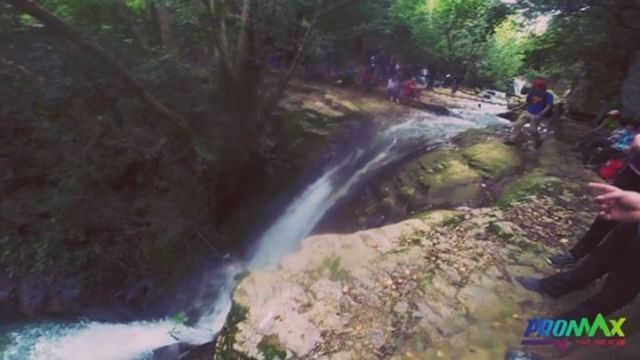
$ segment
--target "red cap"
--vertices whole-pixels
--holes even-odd
[[[546,90],[547,88],[547,81],[544,79],[540,78],[533,81],[533,88],[540,90]]]

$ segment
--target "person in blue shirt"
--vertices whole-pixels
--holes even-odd
[[[531,124],[532,129],[537,145],[540,145],[540,136],[538,128],[545,114],[553,107],[554,101],[554,97],[547,89],[547,82],[543,79],[538,79],[533,82],[533,88],[528,95],[525,106],[526,106],[526,110],[521,114],[514,124],[513,132],[509,142],[514,143],[521,137],[522,128],[528,123]]]

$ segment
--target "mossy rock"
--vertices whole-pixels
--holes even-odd
[[[546,188],[562,182],[563,181],[558,178],[546,175],[547,174],[539,170],[524,174],[516,181],[507,187],[497,202],[497,205],[502,208],[511,206],[513,204],[521,202],[541,192]]]
[[[422,171],[419,171],[420,177],[420,182],[431,190],[434,191],[441,188],[477,182],[481,180],[480,174],[468,165],[464,158],[458,152],[442,150],[433,152],[426,155],[421,158],[418,163]]]
[[[375,214],[381,214],[393,217],[397,208],[397,214],[405,213],[408,209],[420,209],[427,205],[455,205],[464,204],[480,199],[483,190],[480,185],[482,181],[482,175],[470,166],[459,151],[443,150],[438,150],[425,155],[399,169],[394,177],[376,186],[381,198],[362,207],[361,215],[368,216]]]
[[[516,171],[522,166],[522,161],[520,157],[513,148],[506,145],[499,141],[488,142],[476,144],[464,150],[463,155],[472,167],[481,171],[483,175],[492,178],[497,178]]]

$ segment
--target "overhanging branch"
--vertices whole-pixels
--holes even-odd
[[[40,21],[55,33],[76,46],[99,61],[104,65],[112,72],[120,76],[128,89],[146,105],[162,116],[174,122],[181,127],[187,129],[187,120],[182,116],[167,108],[150,94],[132,74],[115,57],[100,46],[83,38],[79,33],[42,7],[34,2],[27,0],[5,0],[10,4],[27,14]]]

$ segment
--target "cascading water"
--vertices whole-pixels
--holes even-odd
[[[520,78],[516,78],[515,80],[514,78],[514,94],[517,95],[521,95],[522,91],[526,84],[526,81]]]
[[[345,196],[369,174],[383,168],[415,148],[444,142],[464,130],[505,124],[507,122],[491,114],[486,105],[481,111],[456,111],[452,116],[438,117],[421,112],[412,112],[406,121],[383,131],[361,148],[348,156],[330,169],[302,192],[257,242],[255,251],[249,261],[249,268],[254,270],[274,265],[283,256],[295,250],[301,240],[311,234],[314,228],[339,199]],[[0,347],[0,354],[4,360],[70,360],[81,359],[114,360],[142,359],[150,357],[154,349],[178,343],[198,345],[211,341],[221,329],[231,306],[231,294],[235,285],[234,278],[241,270],[238,266],[230,265],[214,276],[221,277],[217,300],[201,306],[208,310],[193,327],[180,326],[168,318],[150,322],[138,322],[115,324],[83,321],[71,323],[50,322],[33,324],[9,331],[5,335],[5,348]],[[495,114],[503,108],[497,108]]]

